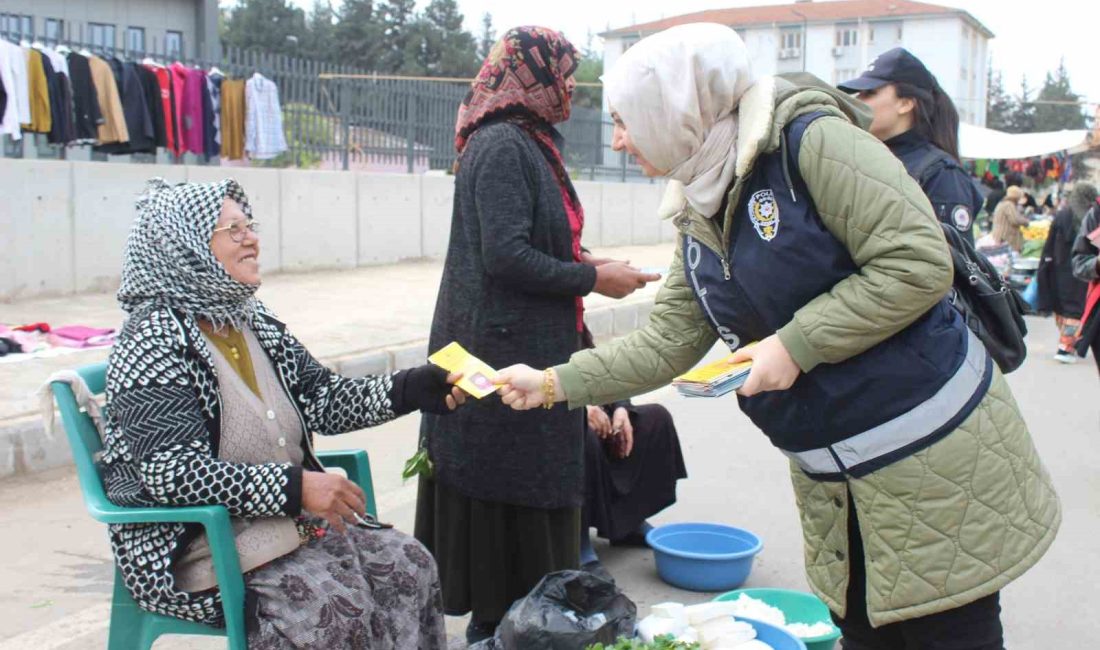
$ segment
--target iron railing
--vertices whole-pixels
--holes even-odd
[[[230,78],[247,78],[258,72],[278,84],[289,151],[270,161],[253,161],[253,165],[417,173],[451,168],[454,160],[454,125],[457,109],[469,86],[462,81],[400,78],[377,75],[358,69],[304,58],[224,46],[220,61],[180,57],[164,51],[134,51],[66,40],[61,43],[76,51],[85,50],[100,56],[140,61],[148,57],[159,63],[177,61],[207,69],[217,67]],[[574,106],[570,120],[558,126],[566,141],[564,158],[576,178],[641,180],[640,170],[626,154],[610,151],[612,124],[608,116],[598,109]],[[66,158],[70,147],[46,144],[43,136],[14,141],[4,135],[4,157],[24,157],[28,146],[35,147],[35,158]],[[202,160],[190,154],[180,158],[162,151],[157,157],[148,154],[123,157],[92,154],[93,159],[202,164],[219,164],[219,160]],[[0,32],[0,37],[19,43],[18,35]]]

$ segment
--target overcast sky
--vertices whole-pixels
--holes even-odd
[[[1096,0],[1049,0],[1017,4],[1001,0],[931,0],[935,3],[965,9],[995,34],[991,42],[993,68],[1004,71],[1006,88],[1014,94],[1018,91],[1021,77],[1026,74],[1031,87],[1039,88],[1046,72],[1056,69],[1060,57],[1064,57],[1074,90],[1094,102],[1100,102],[1100,9]],[[608,29],[706,9],[788,3],[782,0],[684,0],[674,3],[663,0],[559,0],[549,3],[508,0],[457,0],[469,31],[479,35],[482,14],[490,12],[498,32],[519,24],[540,24],[562,30],[578,47],[583,47],[590,32],[594,49],[601,50],[601,40],[595,35]],[[308,10],[314,0],[292,0]],[[418,0],[418,6],[423,7],[428,0]]]

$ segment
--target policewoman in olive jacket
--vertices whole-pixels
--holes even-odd
[[[1005,381],[980,343],[945,300],[953,277],[945,238],[922,191],[891,152],[863,129],[868,121],[863,106],[807,74],[753,79],[743,43],[728,27],[702,24],[676,27],[638,42],[604,75],[605,89],[617,124],[616,145],[638,155],[645,170],[673,178],[662,211],[678,227],[681,241],[647,327],[608,345],[575,354],[568,363],[541,372],[521,365],[501,371],[503,401],[527,409],[549,400],[567,400],[572,407],[615,400],[661,387],[699,362],[719,338],[755,365],[738,399],[742,409],[788,458],[804,535],[807,578],[841,627],[847,649],[930,648],[957,637],[964,624],[969,641],[950,648],[1001,648],[998,591],[1037,562],[1052,542],[1061,519],[1059,502]]]

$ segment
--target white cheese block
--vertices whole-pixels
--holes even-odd
[[[637,624],[637,631],[644,641],[649,643],[659,636],[669,635],[676,636],[684,631],[685,626],[679,625],[673,620],[650,615]]]
[[[737,607],[733,602],[727,601],[715,601],[689,606],[685,608],[689,624],[696,626],[714,619],[728,617],[735,615]]]
[[[715,647],[721,647],[735,645],[755,638],[756,632],[750,624],[734,620],[733,618],[724,618],[709,621],[701,626],[695,626],[699,633],[699,639],[704,648],[709,649]]]
[[[650,615],[675,621],[681,627],[686,627],[689,625],[686,613],[686,608],[682,603],[669,602],[653,605],[650,610]]]

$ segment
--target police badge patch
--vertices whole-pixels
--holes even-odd
[[[748,204],[749,215],[756,231],[763,240],[770,241],[776,237],[779,225],[779,211],[772,190],[766,189],[755,192],[751,197]]]
[[[957,229],[965,232],[970,229],[972,222],[972,217],[968,208],[963,205],[957,205],[952,211],[952,220]]]

